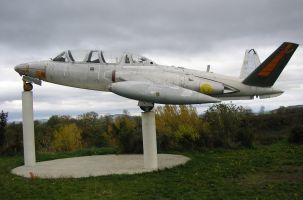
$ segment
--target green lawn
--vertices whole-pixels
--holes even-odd
[[[120,175],[74,179],[55,179],[51,180],[39,179],[29,179],[23,178],[10,174],[11,169],[22,164],[22,156],[8,157],[0,157],[0,199],[111,199],[255,199],[303,199],[303,146],[295,146],[284,143],[280,143],[269,146],[259,146],[251,150],[218,150],[202,152],[177,152],[190,157],[192,160],[184,166],[178,167],[173,169],[138,175]],[[114,151],[110,149],[95,149],[93,150],[80,151],[67,154],[41,154],[37,157],[40,161],[50,159],[83,155],[110,153]]]

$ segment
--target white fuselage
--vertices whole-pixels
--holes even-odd
[[[48,61],[44,61],[21,64],[14,68],[22,76],[25,83],[30,82],[39,84],[41,80],[61,85],[79,88],[109,92],[109,91],[121,96],[137,100],[145,105],[145,103],[176,104],[194,104],[218,102],[224,100],[252,99],[256,96],[263,98],[273,97],[282,94],[282,91],[276,90],[270,87],[261,87],[251,86],[242,83],[243,79],[230,77],[209,72],[187,69],[180,67],[158,65],[145,57],[132,54],[124,54],[119,59],[116,57],[112,60],[108,58],[106,53],[98,50],[80,51],[67,50],[62,52],[56,57]]]
[[[255,96],[268,97],[283,93],[281,91],[269,88],[250,86],[243,84],[240,79],[209,72],[206,72],[178,67],[158,65],[121,64],[111,64],[91,63],[79,62],[67,63],[52,61],[40,61],[42,62],[29,63],[28,75],[49,82],[61,85],[79,88],[102,91],[108,91],[111,83],[123,81],[142,81],[166,85],[174,85],[206,94],[223,100],[228,99],[250,99]],[[211,85],[213,91],[204,91],[200,88],[203,84]],[[41,77],[37,76],[37,70],[45,71],[45,77]]]

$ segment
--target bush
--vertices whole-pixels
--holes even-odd
[[[98,147],[105,146],[105,143],[102,134],[104,132],[105,128],[104,118],[102,117],[98,118],[98,114],[95,112],[87,112],[77,117],[77,122],[78,127],[80,127],[82,131],[82,145],[86,147]]]
[[[180,125],[176,133],[176,138],[179,144],[183,146],[183,147],[190,148],[194,148],[196,142],[199,136],[196,130],[191,126],[182,124],[183,125]]]
[[[64,125],[54,132],[54,138],[52,143],[52,147],[54,151],[70,151],[75,150],[81,148],[81,136],[82,130],[79,128],[78,128],[76,124],[72,123],[73,124]]]
[[[288,138],[288,140],[290,143],[297,144],[303,144],[303,126],[301,125],[295,125],[297,126],[293,127]]]
[[[6,127],[5,134],[5,138],[6,138],[2,153],[5,154],[9,155],[13,155],[19,153],[21,153],[23,150],[23,146],[22,127],[22,123],[16,123],[15,122],[8,124]]]
[[[53,133],[54,133],[56,129],[49,126],[48,125],[47,123],[39,122],[40,121],[35,121],[34,125],[35,127],[35,138],[36,150],[39,152],[44,152],[51,151],[51,145],[53,137]]]
[[[243,117],[239,124],[238,131],[237,131],[235,140],[243,147],[252,148],[253,146],[253,141],[255,138],[252,129],[248,120],[246,119],[248,118]]]
[[[240,133],[240,127],[242,126],[242,122],[246,115],[246,111],[243,107],[232,104],[213,104],[206,112],[205,119],[209,124],[211,134],[212,142],[215,147],[226,147],[224,148],[236,147],[239,142],[238,139],[243,140],[243,143],[249,143],[249,141],[244,141],[244,137],[246,137],[245,140],[249,140],[248,134],[247,137],[244,132]]]
[[[107,144],[108,145],[112,147],[117,148],[120,153],[142,153],[143,151],[142,138],[141,121],[140,117],[132,117],[127,115],[127,113],[123,113],[125,114],[114,119],[107,118],[106,120],[107,126],[106,131],[102,134],[104,139]]]
[[[183,105],[178,106],[172,105],[166,105],[162,107],[156,107],[156,120],[157,138],[159,149],[165,150],[169,149],[184,148],[192,148],[196,147],[196,146],[201,143],[197,143],[199,136],[204,130],[204,126],[205,122],[199,118],[197,113],[196,108],[190,105],[189,106]]]
[[[5,128],[7,124],[8,113],[3,112],[3,109],[0,113],[0,149],[1,151],[1,147],[4,145],[5,141]]]
[[[252,136],[254,136],[252,132],[249,128],[242,128],[237,132],[237,136],[236,140],[241,144],[241,146],[249,148],[252,148],[253,146],[253,141],[254,137]]]

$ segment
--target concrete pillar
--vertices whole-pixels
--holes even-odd
[[[34,166],[36,162],[35,147],[34,131],[33,110],[33,92],[31,91],[23,91],[22,94],[22,106],[23,126],[23,137],[24,157],[24,165],[27,166]]]
[[[155,114],[154,111],[151,111],[147,112],[142,112],[142,124],[143,142],[144,162],[144,168],[147,169],[158,169],[157,147],[156,134]]]

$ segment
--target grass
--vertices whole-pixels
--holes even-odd
[[[230,150],[217,150],[201,152],[178,152],[193,159],[185,165],[168,170],[161,171],[136,175],[118,175],[98,177],[93,177],[77,179],[27,179],[10,174],[10,170],[15,167],[22,165],[23,160],[21,156],[8,157],[0,157],[0,199],[115,199],[225,199],[303,199],[303,146],[296,146],[283,143],[280,143],[269,146],[259,146],[254,149]],[[46,153],[38,155],[38,161],[67,157],[97,154],[114,153],[113,149],[92,149],[88,150],[69,153],[51,154]]]

